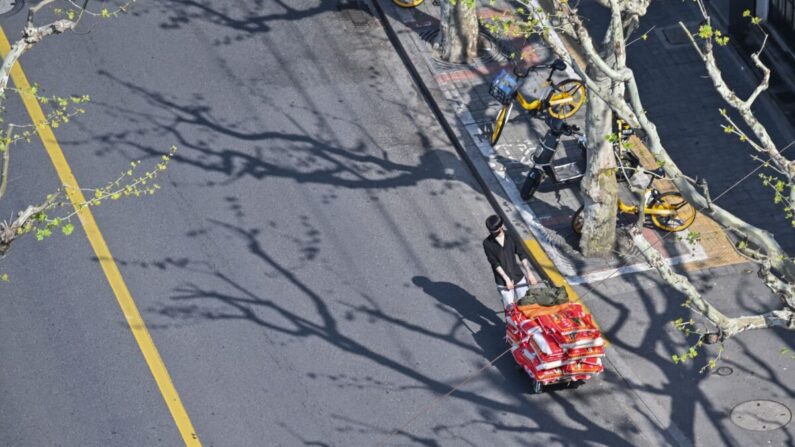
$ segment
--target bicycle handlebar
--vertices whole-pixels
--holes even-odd
[[[524,78],[528,76],[531,71],[535,71],[541,69],[552,69],[552,72],[550,74],[550,79],[553,72],[557,70],[562,71],[566,69],[566,64],[561,59],[557,59],[550,64],[541,64],[533,65],[529,67],[525,70],[523,74],[520,71],[519,66],[515,63],[515,59],[511,61],[514,63],[514,67],[513,71],[516,76],[520,78]]]
[[[531,66],[526,69],[523,74],[521,73],[519,68],[518,66],[514,66],[513,73],[519,78],[526,78],[529,74],[531,71],[535,71],[539,69],[547,68],[549,66],[547,65],[534,65],[536,66]]]

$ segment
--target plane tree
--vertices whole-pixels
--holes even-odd
[[[440,55],[443,60],[455,63],[464,63],[471,62],[477,56],[479,41],[479,23],[477,7],[477,0],[438,0],[440,11],[440,41],[438,42]]]
[[[13,40],[4,56],[0,72],[0,201],[7,197],[11,166],[11,154],[23,145],[32,141],[37,132],[45,128],[55,129],[84,113],[83,105],[90,100],[88,95],[63,97],[43,95],[41,87],[36,84],[29,86],[8,86],[13,70],[20,58],[33,48],[45,41],[77,29],[81,22],[113,18],[125,12],[135,0],[117,6],[110,10],[104,2],[98,11],[89,10],[89,0],[83,0],[80,4],[67,0],[44,0],[26,9],[27,16],[20,36]],[[0,222],[0,259],[5,258],[12,244],[22,236],[32,234],[40,241],[58,232],[68,235],[74,230],[73,219],[80,217],[81,210],[125,197],[138,197],[152,194],[160,187],[154,182],[159,173],[165,170],[175,149],[172,147],[170,155],[166,155],[151,169],[141,173],[138,162],[133,162],[115,179],[100,187],[88,189],[79,189],[74,185],[65,185],[18,211],[12,219]],[[8,116],[7,105],[10,95],[15,93],[37,100],[46,110],[44,120],[40,122],[17,121],[17,117]],[[6,282],[9,278],[4,272],[0,278]],[[47,19],[40,20],[41,15]]]

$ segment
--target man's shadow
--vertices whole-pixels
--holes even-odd
[[[479,328],[478,332],[472,331],[473,339],[482,350],[485,358],[490,361],[504,353],[509,347],[505,340],[505,324],[502,312],[491,309],[484,305],[474,296],[459,286],[452,283],[440,281],[433,281],[423,276],[414,276],[411,281],[426,293],[444,305],[455,311],[461,318],[464,325],[469,328],[465,321],[477,324]],[[529,388],[527,377],[514,361],[511,353],[507,353],[493,364],[515,392],[527,392]],[[499,298],[495,288],[495,301]]]

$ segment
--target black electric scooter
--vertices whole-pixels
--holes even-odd
[[[582,152],[584,158],[587,144],[579,128],[575,125],[569,125],[564,121],[547,115],[546,122],[549,128],[541,141],[541,145],[533,157],[533,165],[521,188],[520,193],[521,198],[526,201],[531,199],[544,179],[545,175],[550,177],[557,184],[573,182],[583,177],[584,173],[577,167],[577,163],[570,163],[559,166],[554,166],[552,160],[559,145],[561,136],[579,135],[578,145]]]

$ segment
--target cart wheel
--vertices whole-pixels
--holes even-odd
[[[541,382],[531,378],[530,380],[531,384],[531,392],[534,394],[540,394],[542,391],[542,384]]]

